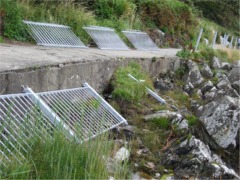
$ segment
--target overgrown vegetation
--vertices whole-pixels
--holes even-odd
[[[10,163],[5,167],[1,167],[1,171],[0,178],[7,179],[107,179],[109,175],[106,165],[106,158],[111,156],[113,151],[114,146],[113,141],[108,139],[108,135],[106,134],[93,139],[81,144],[76,141],[71,142],[65,138],[63,134],[59,132],[55,132],[53,139],[42,139],[38,138],[33,141],[31,147],[32,149],[26,155],[25,153],[26,159],[23,164],[18,164],[20,163],[14,161]],[[127,178],[128,174],[127,161],[123,166],[115,171],[111,176],[122,179]]]
[[[145,86],[151,88],[153,88],[150,77],[148,77],[146,73],[142,70],[139,64],[132,62],[126,67],[123,67],[118,69],[115,73],[113,78],[112,85],[114,88],[112,93],[113,97],[122,101],[134,102],[138,102],[144,97],[146,97],[146,91]],[[140,83],[132,79],[127,75],[130,74],[133,76],[137,79],[141,80],[145,80],[146,81]]]
[[[0,3],[0,13],[4,36],[8,38],[21,41],[25,41],[30,39],[22,22],[22,20],[26,20],[64,24],[70,26],[77,35],[86,43],[90,43],[90,38],[82,28],[84,25],[97,25],[115,28],[121,37],[128,42],[121,32],[121,30],[128,29],[137,29],[146,31],[150,28],[157,28],[165,32],[165,38],[166,40],[164,46],[178,47],[193,46],[198,36],[198,29],[204,28],[204,32],[203,36],[211,41],[215,30],[217,30],[219,34],[228,33],[237,35],[239,24],[236,20],[237,15],[235,10],[232,14],[233,18],[231,20],[231,31],[220,26],[206,19],[202,18],[203,9],[199,7],[199,3],[186,3],[186,1],[182,2],[179,0],[112,0],[88,1],[71,0],[61,1],[50,1],[28,0],[2,0]],[[220,3],[220,7],[225,3]]]

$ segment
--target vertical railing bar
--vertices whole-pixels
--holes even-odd
[[[23,102],[21,98],[19,98],[21,102],[26,106],[26,108],[28,108],[29,109],[27,105],[28,103],[31,107],[35,107],[33,105],[35,105],[35,103],[31,100],[31,98],[28,97],[28,95],[26,95],[26,97],[25,96],[22,96],[23,99],[25,99],[26,102],[27,104],[25,104],[24,100]],[[48,123],[50,125],[50,128],[49,129],[51,128],[54,128],[54,125],[52,123],[47,121],[48,118],[43,112],[43,115],[44,115],[44,122]],[[32,104],[31,103],[29,103],[29,101],[32,102]],[[27,99],[26,97],[28,97]]]
[[[52,95],[47,94],[41,95],[39,95],[42,100],[43,98],[43,101],[47,99],[52,101],[54,100],[49,97],[50,96],[54,98],[56,97],[54,92]],[[62,103],[58,103],[58,105],[60,105],[62,111],[64,108],[66,108],[66,106],[62,106]],[[61,117],[62,118],[64,123],[65,123],[65,119],[64,121],[65,118],[63,114]],[[70,124],[67,125],[69,126],[73,129],[76,129]],[[54,113],[57,113],[55,112],[54,111],[54,110],[57,111],[57,110],[54,106],[53,109],[52,107]],[[55,100],[54,101],[55,103]]]
[[[10,146],[18,153],[16,154],[20,155],[24,160],[25,158],[21,152],[17,149],[7,137],[2,133],[1,136],[10,144],[8,145],[12,145]],[[6,146],[5,145],[5,147],[6,147]]]
[[[231,50],[233,48],[232,44],[233,42],[234,36],[232,36],[229,47]]]
[[[22,163],[15,155],[11,150],[10,152],[10,150],[0,139],[0,144],[2,144],[5,149],[6,149],[8,153],[12,155],[21,165]]]
[[[44,35],[46,33],[43,33],[44,31],[41,26],[33,26],[33,27],[36,31],[38,36],[40,39],[42,43],[47,44],[48,42],[47,36],[46,38]]]
[[[62,28],[62,31],[66,33],[63,34],[65,34],[69,43],[69,44],[74,45],[80,43],[79,41],[78,43],[78,37],[73,33],[72,32],[70,28]]]
[[[17,116],[24,122],[26,121],[18,114],[20,113],[16,113]],[[16,107],[20,112],[24,117],[25,115],[16,105]],[[32,124],[31,125],[35,127],[35,126],[32,121],[30,121],[28,122]],[[30,115],[33,120],[35,118],[30,114],[28,115]],[[30,128],[31,128],[28,124],[26,125]],[[39,137],[40,137],[37,133],[36,135]],[[42,134],[42,133],[40,130],[39,132]],[[32,106],[31,106],[31,107],[35,108]],[[17,103],[19,104],[18,101]],[[34,130],[33,132],[35,132]],[[29,133],[31,133],[30,131]],[[11,100],[11,102],[12,102],[12,101]],[[19,123],[20,123],[20,122],[19,121]],[[37,128],[37,130],[38,130],[38,129]]]
[[[88,87],[92,95],[98,99],[99,98],[103,103],[103,104],[105,107],[107,109],[113,114],[126,124],[128,124],[126,120],[114,109],[109,105],[108,104],[100,95],[98,95],[96,91],[87,84],[89,83],[84,83],[84,85],[83,83],[84,87]]]
[[[201,27],[199,34],[195,47],[195,51],[197,51],[198,46],[202,35],[203,29]]]
[[[56,40],[54,39],[52,34],[51,33],[51,28],[47,26],[40,26],[39,24],[39,28],[41,28],[43,33],[44,33],[46,38],[47,38],[47,43],[52,44],[57,44]]]
[[[85,111],[86,110],[88,110],[88,107],[84,105],[84,101],[83,103],[84,109],[86,107]],[[85,114],[85,117],[88,117],[90,120],[90,116],[87,114]],[[91,126],[88,126],[88,129],[91,129]],[[91,133],[94,133],[92,130]],[[67,96],[70,98],[72,97]],[[65,93],[64,91],[63,93]],[[75,108],[75,110],[76,110],[76,109]]]
[[[218,32],[216,31],[215,31],[212,43],[212,48],[216,47],[215,46],[216,41]]]
[[[101,102],[100,103],[100,107],[98,108],[104,107],[102,104],[104,103],[100,100],[102,99],[96,99],[97,98],[90,95],[88,90],[86,89],[82,90],[84,91],[77,91],[76,89],[77,93],[81,93],[80,96],[82,94],[86,96],[87,98],[91,98],[96,100],[97,101]],[[111,119],[112,117],[111,118],[110,113],[107,113],[108,117],[107,115],[107,118]],[[101,118],[101,115],[100,114],[96,117]],[[100,110],[102,109],[97,109]],[[84,92],[85,91],[87,92]]]
[[[37,106],[39,103],[40,108],[49,118],[52,122],[55,122],[53,123],[61,126],[59,127],[62,127],[66,132],[67,133],[71,136],[73,137],[75,136],[73,131],[56,115],[47,105],[44,101],[35,94],[31,89],[27,87],[27,88],[24,89],[24,92],[30,93],[30,98],[32,98],[32,99],[35,103]]]
[[[82,99],[88,100],[89,99],[85,98],[83,94],[80,94],[81,91],[75,90],[76,92],[73,91],[72,93],[74,94],[75,93],[79,95],[79,97],[80,95]],[[85,110],[87,110],[91,111],[91,108],[90,108],[83,103],[83,108],[84,106]],[[97,121],[94,119],[92,119],[94,118],[90,116],[89,118],[89,116],[87,117],[93,121]],[[97,113],[96,117],[100,117]],[[97,128],[98,127],[94,127],[95,131]],[[91,129],[91,126],[89,126],[87,127]],[[100,125],[99,122],[98,124]],[[70,95],[69,93],[68,95]]]
[[[24,123],[25,122],[23,118],[17,113],[16,114],[20,120],[21,119]],[[20,122],[16,119],[15,119],[18,123],[22,125],[21,122]],[[31,128],[27,123],[26,125],[31,129]],[[14,118],[15,118],[12,114],[11,112],[11,116]],[[29,122],[33,125],[34,125],[30,120]],[[25,115],[21,112],[23,111],[20,111],[22,115]],[[37,134],[35,134],[39,137],[41,137]],[[5,101],[7,103],[4,99],[2,100]],[[8,109],[4,108],[5,109],[7,110]],[[34,131],[33,131],[34,133],[36,132]],[[31,134],[31,132],[28,133]],[[0,101],[0,103],[1,103],[1,102]]]
[[[66,33],[63,33],[63,28],[58,28],[54,27],[52,28],[55,33],[57,36],[57,38],[55,38],[61,42],[60,44],[67,45],[69,45],[70,47],[71,43],[69,41],[67,36]]]

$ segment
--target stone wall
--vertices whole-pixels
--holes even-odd
[[[83,82],[88,82],[93,88],[99,92],[102,91],[112,76],[114,72],[118,67],[125,66],[131,61],[134,61],[138,63],[142,66],[144,70],[150,74],[150,76],[154,77],[160,73],[166,72],[169,70],[177,69],[180,65],[180,59],[177,57],[164,57],[160,58],[155,58],[151,59],[141,58],[132,59],[124,58],[126,59],[119,58],[108,60],[102,60],[88,61],[76,63],[59,64],[59,65],[34,68],[30,68],[14,71],[0,72],[0,94],[22,93],[22,85],[31,87],[35,92],[38,92],[56,90],[80,87]]]

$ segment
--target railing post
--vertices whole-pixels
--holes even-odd
[[[202,35],[203,29],[200,29],[199,35],[195,46],[195,51],[197,51],[198,46]]]
[[[218,32],[216,31],[215,31],[212,43],[212,48],[214,48],[216,41]]]

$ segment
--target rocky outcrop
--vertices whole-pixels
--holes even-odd
[[[201,72],[202,76],[206,78],[210,78],[213,77],[213,73],[208,65],[205,63],[201,70]]]
[[[235,141],[236,135],[237,137],[237,132],[240,126],[239,117],[240,119],[240,103],[239,99],[233,98],[228,96],[224,96],[224,97],[217,101],[213,101],[200,108],[199,109],[197,113],[198,116],[200,120],[203,124],[205,128],[208,133],[220,147],[225,148],[226,148],[231,144],[236,144]]]
[[[204,79],[203,78],[199,70],[197,63],[194,62],[190,60],[187,62],[187,66],[189,70],[187,74],[185,76],[186,82],[189,83],[189,82],[194,86],[196,86],[202,83]]]
[[[227,167],[225,162],[223,162],[219,156],[215,154],[210,150],[209,146],[205,144],[200,140],[193,136],[189,139],[187,139],[180,143],[180,144],[170,148],[165,154],[162,159],[162,163],[167,167],[172,167],[176,178],[184,178],[191,177],[203,179],[211,177],[212,178],[240,178],[233,169]]]

